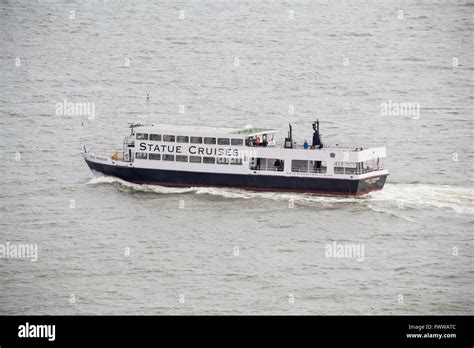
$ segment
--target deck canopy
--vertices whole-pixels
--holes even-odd
[[[187,134],[195,134],[218,135],[230,135],[248,137],[264,134],[270,134],[278,132],[278,130],[274,129],[255,128],[248,126],[240,128],[224,127],[203,126],[179,124],[159,124],[136,122],[138,123],[130,124],[139,132],[156,132],[158,131],[163,132],[167,131],[176,134],[180,132]],[[140,130],[138,131],[138,126]]]

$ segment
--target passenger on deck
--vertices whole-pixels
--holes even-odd
[[[274,166],[277,170],[278,171],[283,171],[284,166],[284,162],[279,160],[280,159],[277,159],[274,164]]]
[[[304,149],[308,149],[309,145],[307,141],[305,139],[304,143],[303,147],[304,145]]]
[[[260,146],[260,139],[257,135],[255,142],[255,146],[258,146],[256,147]]]

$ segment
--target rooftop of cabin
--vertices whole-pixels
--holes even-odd
[[[180,132],[193,133],[201,133],[221,135],[228,134],[241,135],[246,136],[250,136],[267,133],[266,134],[278,132],[276,129],[258,128],[247,126],[241,128],[225,127],[203,126],[190,125],[180,124],[172,124],[136,123],[132,126],[136,128],[140,126],[140,131],[152,132],[155,131],[166,131],[176,133]]]

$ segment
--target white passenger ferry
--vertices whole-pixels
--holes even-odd
[[[319,131],[319,122],[315,121],[313,125],[312,143],[297,144],[294,140],[291,125],[287,136],[282,144],[275,141],[277,130],[250,127],[235,128],[143,123],[139,122],[130,125],[131,133],[124,140],[122,149],[108,154],[89,153],[85,146],[81,153],[89,167],[93,170],[131,182],[141,184],[152,184],[177,187],[232,187],[252,190],[297,192],[321,194],[359,195],[383,188],[388,172],[382,164],[386,154],[386,147],[368,148],[346,148],[338,146],[328,147],[323,145]]]

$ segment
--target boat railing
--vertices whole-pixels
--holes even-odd
[[[282,167],[266,167],[262,165],[262,166],[257,165],[255,166],[250,166],[251,171],[252,170],[259,171],[278,171],[283,172],[284,170],[284,168]]]
[[[122,148],[117,148],[113,149],[101,149],[93,151],[92,152],[93,154],[97,156],[109,158],[113,160],[121,161],[130,162],[129,158],[128,153],[124,152]]]
[[[311,168],[307,170],[306,170],[303,168],[293,168],[290,170],[294,173],[303,173],[322,174],[326,174],[327,172],[327,168],[323,166],[321,168],[317,169]]]
[[[334,174],[355,175],[360,175],[372,172],[380,171],[386,169],[381,165],[376,165],[372,167],[361,168],[341,167],[334,167]]]
[[[361,147],[352,147],[336,145],[326,145],[325,144],[324,149],[328,149],[343,150],[347,152],[356,152],[361,151],[364,149]],[[248,144],[248,142],[245,146],[250,148],[255,147],[261,147],[280,148],[284,148],[284,142],[279,141],[272,143],[268,143],[266,146],[261,143],[257,146],[253,144]],[[320,149],[318,148],[312,148],[310,144],[305,148],[304,144],[296,143],[296,141],[293,145],[292,149],[318,150]]]
[[[325,144],[323,148],[321,149],[324,149],[345,150],[347,152],[356,152],[361,151],[364,149],[360,147],[352,147],[336,145],[331,145]],[[306,149],[304,145],[305,144],[294,144],[292,149],[299,149],[314,150],[318,150],[321,148],[312,148],[310,144],[309,143]],[[283,147],[283,144],[281,144],[281,147]]]

